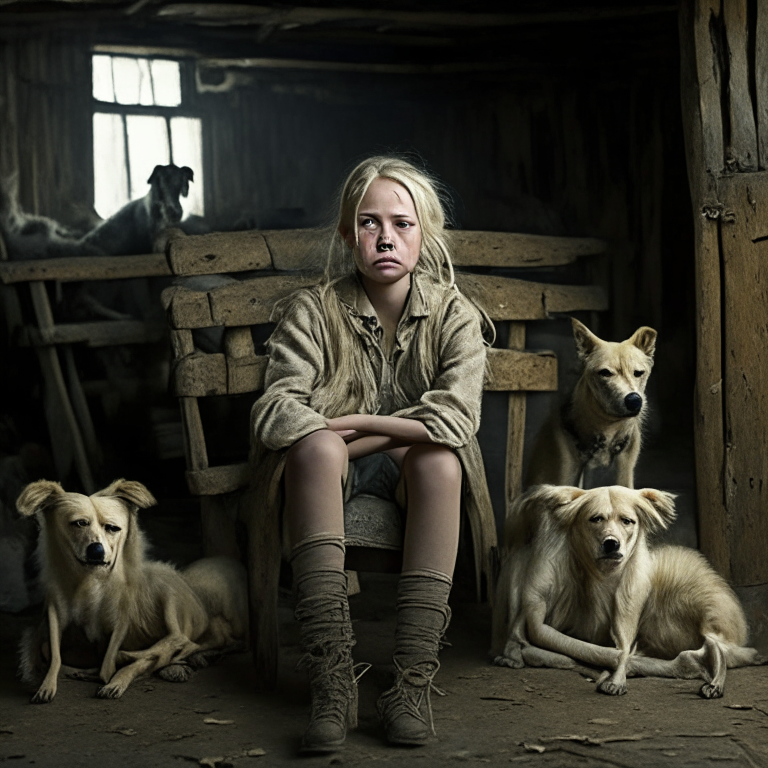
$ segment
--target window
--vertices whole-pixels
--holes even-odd
[[[184,113],[180,61],[96,54],[92,56],[93,96],[97,103],[93,117],[94,207],[101,217],[107,218],[128,202],[143,196],[149,191],[147,181],[156,165],[173,164],[193,168],[194,178],[188,198],[180,198],[185,216],[192,214],[203,215],[202,123],[201,119]]]

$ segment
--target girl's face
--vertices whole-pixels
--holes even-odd
[[[342,235],[353,250],[356,266],[364,278],[376,283],[391,284],[407,279],[417,264],[421,245],[421,231],[414,203],[408,191],[400,184],[388,178],[379,177],[371,183],[360,204],[356,222],[357,242],[354,231],[340,229]]]

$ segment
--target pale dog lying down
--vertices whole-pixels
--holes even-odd
[[[674,495],[653,489],[633,490],[615,485],[586,491],[577,488],[544,485],[533,488],[517,500],[506,521],[505,542],[507,550],[497,587],[493,618],[493,663],[518,668],[525,665],[570,668],[576,660],[613,671],[601,676],[597,689],[612,696],[626,693],[626,676],[701,677],[707,681],[699,693],[705,698],[722,697],[727,668],[765,663],[754,648],[746,648],[747,628],[744,614],[734,592],[697,551],[677,546],[648,547],[647,534],[667,527],[675,518]]]
[[[47,665],[43,647],[48,636],[50,662],[44,680],[31,701],[42,704],[53,699],[61,666],[61,635],[69,624],[79,625],[90,642],[108,646],[97,676],[106,684],[96,692],[100,698],[118,698],[136,677],[163,669],[162,677],[173,680],[186,680],[195,666],[206,666],[206,655],[240,649],[247,641],[247,603],[245,571],[240,563],[230,558],[204,558],[180,572],[170,565],[145,559],[145,540],[138,526],[138,510],[156,505],[155,499],[141,483],[120,479],[90,497],[64,491],[58,483],[43,480],[27,485],[16,502],[22,516],[36,514],[41,526],[40,557],[42,579],[46,593],[46,616],[39,630],[26,633],[21,643],[21,674],[25,682],[36,683]]]
[[[535,441],[524,487],[541,484],[566,485],[581,485],[585,470],[597,467],[610,467],[615,473],[615,484],[634,488],[634,470],[641,450],[642,428],[647,412],[644,394],[653,366],[657,332],[646,326],[637,329],[631,337],[621,342],[603,341],[576,319],[572,318],[573,335],[582,369],[580,377],[569,397],[544,425]]]

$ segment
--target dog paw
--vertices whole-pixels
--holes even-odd
[[[711,683],[707,683],[702,686],[699,692],[700,696],[706,699],[722,698],[723,694],[723,687]]]
[[[108,684],[103,686],[96,691],[96,697],[103,699],[117,699],[123,694],[124,690],[121,686],[114,684]]]
[[[597,690],[607,695],[616,696],[625,695],[627,692],[627,687],[625,683],[618,683],[612,682],[608,679],[607,679],[597,685]]]
[[[31,698],[31,703],[36,704],[49,703],[54,698],[56,691],[55,689],[41,687]]]
[[[171,682],[185,682],[189,680],[194,673],[192,667],[185,663],[178,663],[176,664],[171,664],[157,671],[157,675],[164,680]]]
[[[501,655],[493,658],[491,662],[493,665],[515,669],[519,669],[524,667],[522,660],[512,659]]]

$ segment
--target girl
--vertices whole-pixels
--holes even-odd
[[[271,482],[282,473],[283,511],[290,546],[303,653],[301,664],[309,670],[312,710],[301,751],[326,753],[339,748],[356,720],[357,697],[344,560],[344,499],[362,491],[390,497],[407,510],[402,573],[399,579],[394,660],[397,682],[377,703],[390,743],[424,745],[431,728],[429,695],[437,669],[439,644],[450,618],[448,602],[459,539],[460,512],[463,504],[472,526],[477,569],[488,573],[490,547],[495,546],[495,527],[477,440],[485,364],[484,332],[493,333],[489,320],[456,289],[444,228],[445,216],[435,184],[424,172],[398,157],[371,157],[354,168],[342,190],[337,231],[322,284],[296,293],[276,306],[277,326],[270,340],[264,395],[253,406],[252,420],[256,460],[266,459]]]

